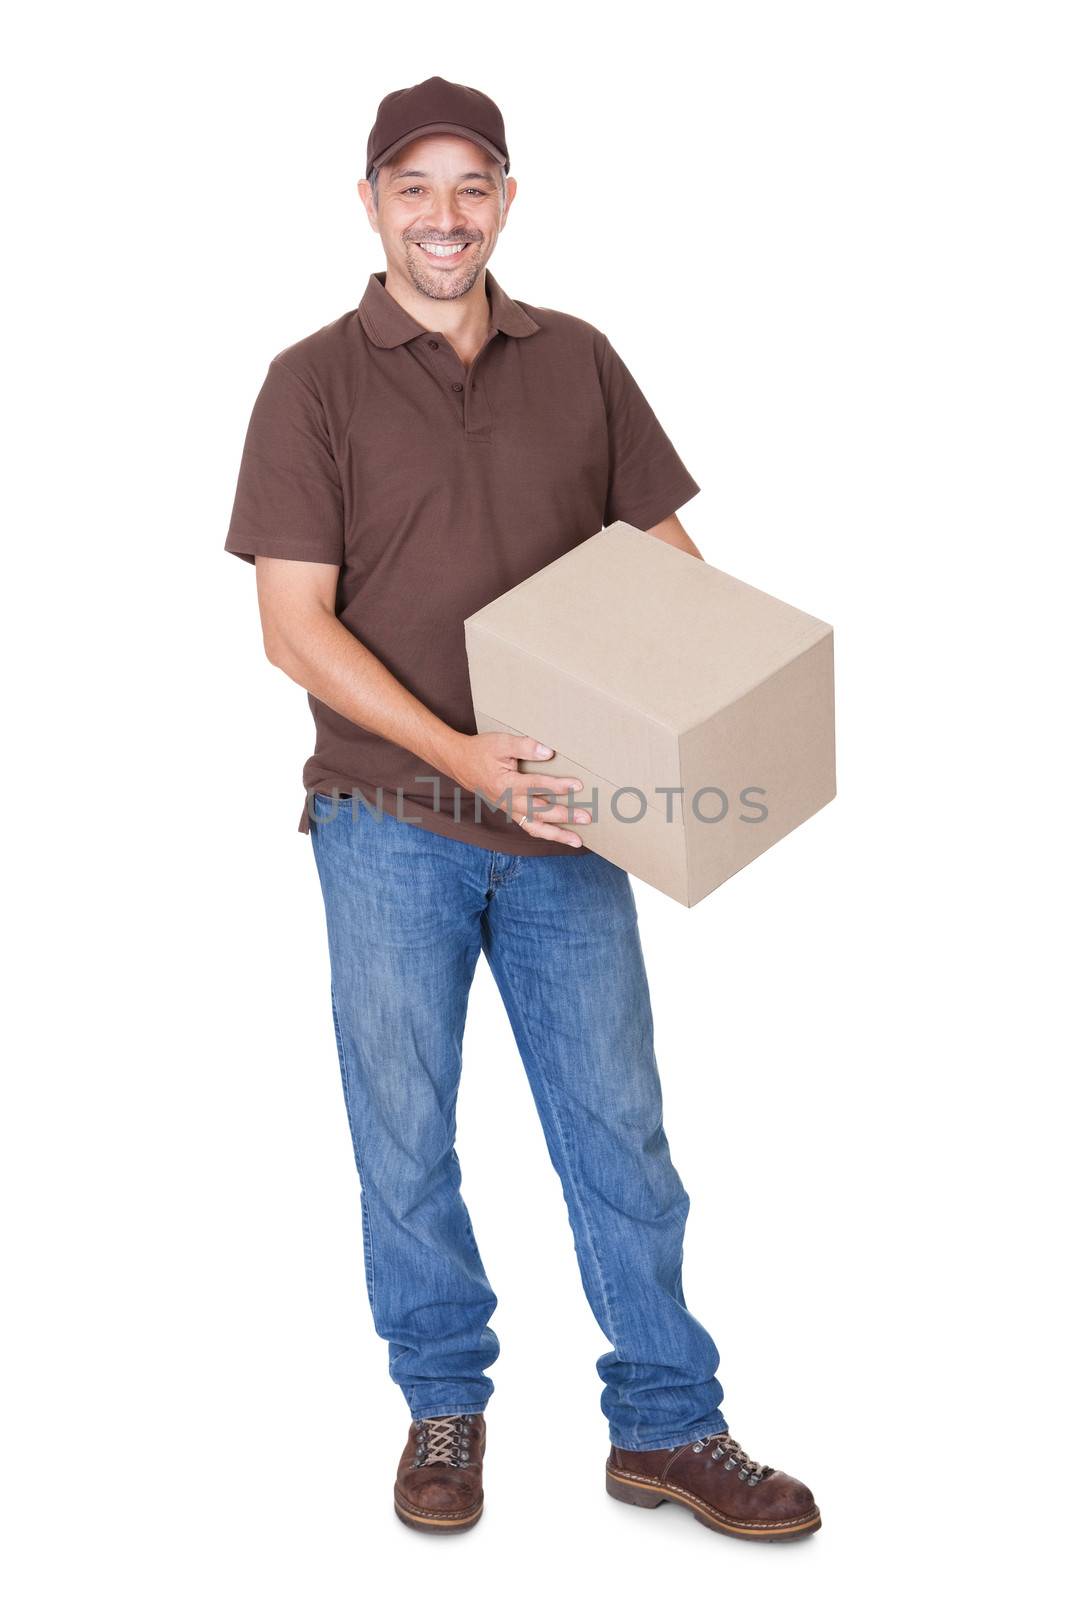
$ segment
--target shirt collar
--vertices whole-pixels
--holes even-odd
[[[383,348],[394,348],[427,331],[385,288],[385,270],[371,273],[358,309],[361,322],[372,343]],[[514,337],[522,337],[538,331],[541,326],[504,292],[487,268],[485,278],[490,310],[490,334],[498,330]]]

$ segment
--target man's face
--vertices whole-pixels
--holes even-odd
[[[380,170],[377,211],[369,182],[361,179],[359,187],[372,226],[382,239],[388,270],[405,278],[416,290],[434,300],[457,299],[469,292],[492,254],[516,189],[515,179],[504,180],[503,170],[481,146],[457,136],[441,134],[415,139]]]

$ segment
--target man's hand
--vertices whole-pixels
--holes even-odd
[[[518,822],[526,815],[525,831],[534,836],[580,846],[582,842],[579,836],[558,825],[562,822],[586,823],[591,820],[589,811],[576,810],[570,816],[566,806],[542,794],[530,794],[530,788],[563,795],[583,788],[581,779],[518,772],[518,761],[547,760],[554,753],[531,737],[505,733],[456,735],[454,753],[450,752],[447,770],[461,787],[477,792],[494,805],[504,804],[506,814]]]

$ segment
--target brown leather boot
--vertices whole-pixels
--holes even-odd
[[[399,1465],[394,1494],[395,1512],[406,1525],[420,1531],[447,1533],[463,1531],[473,1526],[483,1513],[482,1465],[485,1446],[485,1422],[483,1414],[453,1414],[412,1422]]]
[[[669,1499],[688,1507],[702,1524],[729,1535],[766,1542],[796,1539],[812,1533],[821,1526],[821,1515],[810,1490],[800,1481],[778,1470],[752,1461],[728,1432],[709,1436],[669,1450],[631,1451],[612,1446],[607,1463],[607,1490],[610,1496],[631,1505],[653,1509]]]

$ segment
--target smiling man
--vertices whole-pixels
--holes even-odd
[[[463,619],[618,518],[700,556],[675,514],[699,489],[605,334],[576,316],[510,299],[487,268],[516,196],[501,111],[482,92],[435,77],[385,96],[370,134],[360,196],[386,256],[356,307],[272,358],[249,423],[225,548],[255,565],[266,655],[309,693],[317,741],[304,770],[304,813],[324,898],[341,1077],[360,1186],[364,1262],[371,1312],[411,1418],[393,1489],[395,1511],[412,1529],[451,1533],[472,1527],[482,1513],[486,1410],[499,1343],[489,1321],[496,1306],[462,1194],[455,1136],[464,1020],[476,963],[484,952],[508,1014],[570,1218],[584,1292],[610,1347],[596,1364],[609,1437],[607,1492],[634,1506],[681,1502],[710,1528],[759,1541],[801,1537],[821,1525],[812,1493],[796,1478],[752,1460],[726,1430],[715,1342],[686,1306],[680,1272],[689,1198],[669,1154],[634,894],[627,874],[584,846],[570,792],[581,780],[521,773],[519,763],[552,754],[533,737],[477,733],[466,666]]]

